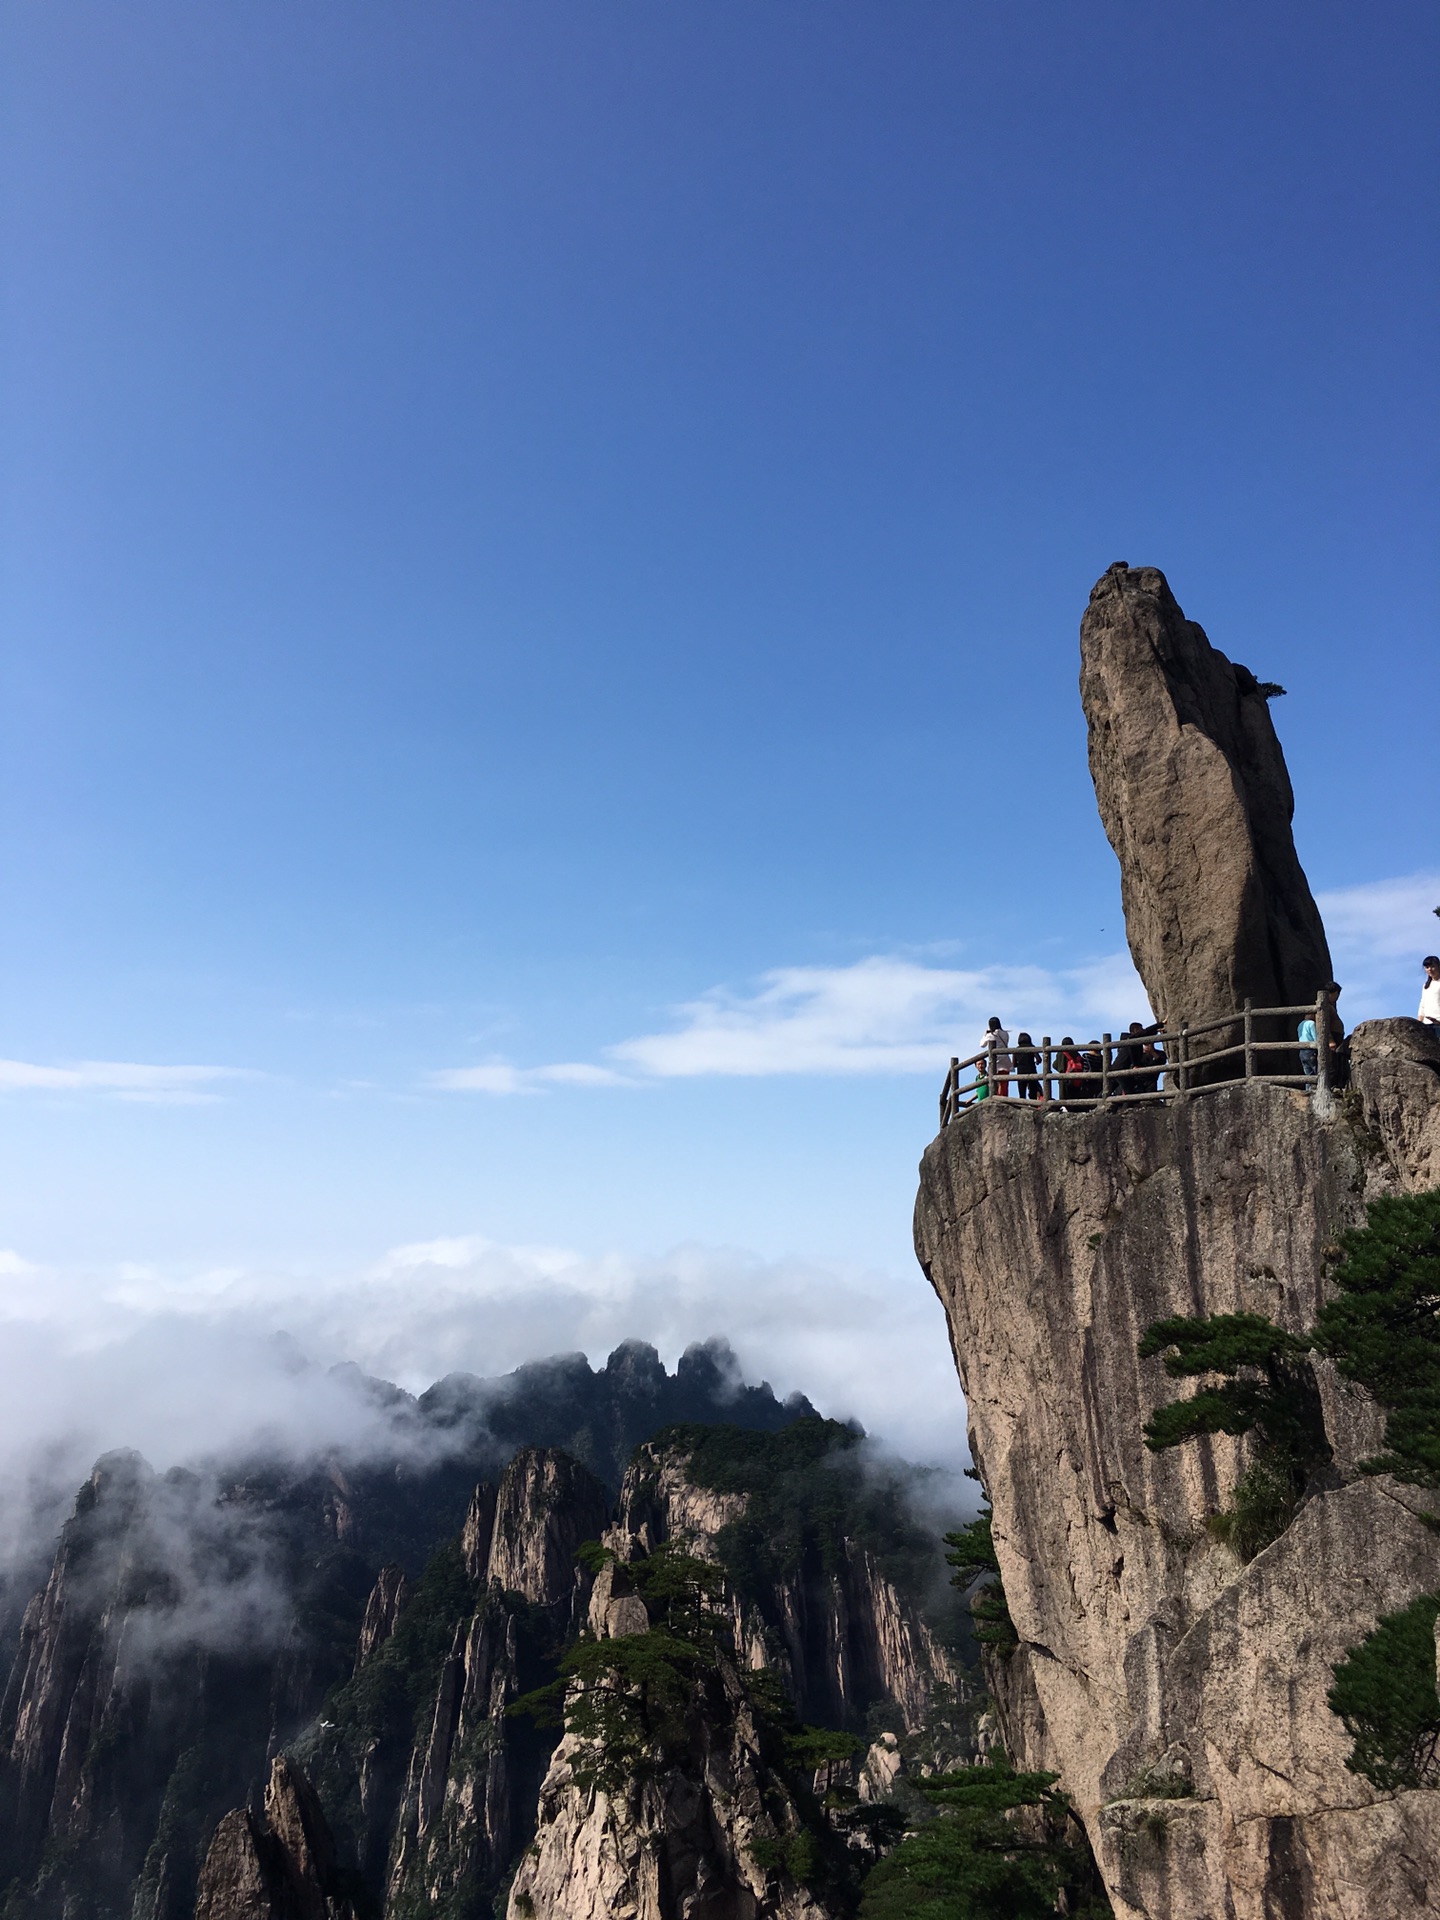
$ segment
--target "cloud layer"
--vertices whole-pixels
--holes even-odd
[[[107,1273],[42,1269],[12,1252],[0,1258],[0,1541],[10,1553],[54,1520],[98,1454],[134,1446],[156,1469],[254,1449],[297,1461],[332,1448],[360,1457],[384,1453],[396,1443],[390,1424],[353,1381],[326,1369],[343,1360],[418,1392],[451,1370],[494,1375],[550,1353],[584,1351],[596,1363],[627,1336],[651,1340],[671,1367],[689,1342],[719,1334],[731,1340],[748,1379],[768,1378],[781,1396],[799,1389],[831,1416],[853,1416],[900,1454],[955,1468],[964,1454],[964,1412],[941,1309],[918,1272],[903,1279],[691,1245],[654,1258],[587,1257],[559,1248],[503,1246],[471,1236],[393,1248],[364,1271],[310,1277],[235,1270],[186,1275],[129,1265]]]

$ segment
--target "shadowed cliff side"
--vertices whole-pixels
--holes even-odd
[[[1130,950],[1157,1015],[1171,1022],[1227,1013],[1251,998],[1258,1007],[1311,1002],[1332,971],[1324,929],[1297,856],[1291,831],[1294,797],[1263,687],[1245,667],[1230,662],[1182,612],[1159,569],[1115,564],[1095,586],[1081,626],[1081,695],[1088,723],[1090,768],[1104,828],[1121,864],[1122,897]]]

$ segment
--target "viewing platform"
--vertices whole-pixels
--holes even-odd
[[[1162,1104],[1244,1081],[1258,1080],[1307,1092],[1327,1106],[1334,1078],[1328,1043],[1332,1014],[1324,994],[1311,1003],[1279,1007],[1256,1007],[1248,1000],[1234,1012],[1164,1030],[1158,1028],[1138,1034],[1103,1034],[1099,1042],[1063,1047],[1046,1035],[1030,1048],[990,1041],[973,1057],[952,1059],[938,1100],[941,1129],[979,1104],[998,1099],[1009,1104],[1075,1111],[1105,1107],[1117,1100]],[[1313,1020],[1318,1042],[1293,1037],[1306,1019]],[[1016,1062],[1034,1057],[1033,1069],[1017,1073]],[[1066,1062],[1081,1061],[1079,1071]]]

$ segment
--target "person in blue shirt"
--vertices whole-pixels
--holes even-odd
[[[1318,1062],[1316,1026],[1314,1016],[1310,1014],[1299,1022],[1297,1038],[1301,1045],[1299,1054],[1300,1072],[1312,1080],[1316,1075]]]

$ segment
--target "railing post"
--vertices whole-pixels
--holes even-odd
[[[1049,1102],[1052,1097],[1051,1083],[1052,1057],[1051,1038],[1047,1035],[1042,1035],[1041,1069],[1042,1073],[1040,1095],[1042,1102]]]
[[[1253,1078],[1254,1069],[1253,1058],[1253,1032],[1252,1001],[1248,996],[1244,1002],[1243,1040],[1244,1044],[1244,1076],[1247,1082]]]
[[[986,1047],[987,1098],[994,1100],[997,1096],[997,1078],[996,1074],[997,1044],[992,1037],[987,1039]]]
[[[1179,1039],[1177,1073],[1177,1089],[1183,1094],[1188,1091],[1188,1022],[1182,1019],[1179,1028]]]
[[[1329,1004],[1326,995],[1322,992],[1317,995],[1314,1019],[1316,1036],[1316,1078],[1312,1103],[1314,1112],[1322,1118],[1329,1118],[1332,1111],[1332,1097],[1330,1092],[1328,1051],[1330,1034]]]
[[[1109,1078],[1111,1043],[1111,1035],[1106,1031],[1102,1036],[1102,1060],[1101,1093],[1102,1101],[1107,1101],[1109,1097]]]

